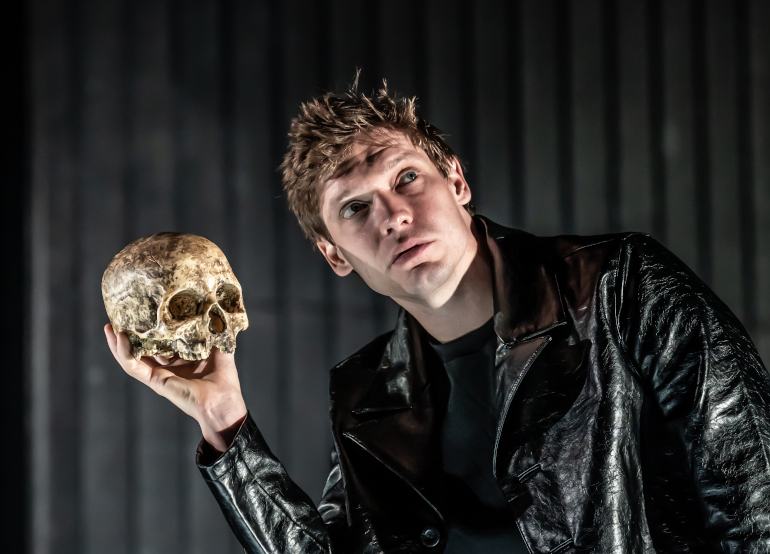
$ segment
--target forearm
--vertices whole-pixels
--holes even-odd
[[[215,462],[208,464],[199,448],[198,465],[204,479],[217,500],[229,524],[246,551],[250,553],[330,553],[329,539],[322,519],[310,498],[291,481],[282,465],[272,454],[252,419],[247,416],[232,445]]]

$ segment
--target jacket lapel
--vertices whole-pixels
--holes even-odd
[[[423,342],[425,333],[415,319],[402,309],[399,314],[396,326],[386,346],[375,374],[366,392],[353,410],[353,414],[357,416],[373,415],[410,409],[422,392],[428,382],[424,359],[425,352]]]
[[[440,426],[443,415],[443,404],[440,398],[441,377],[436,364],[440,362],[428,343],[425,332],[412,316],[402,310],[395,329],[384,351],[377,371],[361,400],[351,412],[361,422],[342,433],[417,488],[422,488],[421,478],[432,473],[440,462]]]

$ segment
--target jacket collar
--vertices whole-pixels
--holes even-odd
[[[486,245],[492,262],[494,303],[495,312],[494,321],[495,332],[501,341],[510,345],[531,339],[550,330],[566,321],[551,256],[540,239],[528,233],[500,226],[481,216],[476,216],[474,220],[482,245]],[[360,416],[383,412],[396,412],[412,408],[430,382],[426,357],[436,356],[427,342],[427,334],[415,319],[402,309],[395,328],[379,362],[378,368],[366,392],[353,410],[354,414]]]
[[[362,416],[377,412],[393,412],[411,408],[428,384],[427,366],[424,355],[435,355],[427,342],[427,334],[418,322],[406,310],[400,309],[396,326],[384,350],[376,372],[366,392],[353,410],[354,415]]]
[[[555,275],[553,260],[542,240],[526,232],[502,227],[478,215],[475,219],[480,236],[486,237],[486,245],[492,261],[495,315],[494,319],[495,331],[502,342],[510,344],[530,339],[543,333],[566,321],[558,285]]]

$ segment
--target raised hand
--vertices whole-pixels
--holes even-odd
[[[106,324],[104,330],[110,350],[125,372],[169,400],[199,423],[204,439],[216,449],[223,452],[228,449],[233,427],[246,416],[247,411],[242,395],[233,354],[225,354],[213,347],[209,358],[199,361],[186,361],[177,356],[169,359],[158,356],[154,358],[146,357],[136,360],[130,352],[130,341],[125,333],[114,334],[111,324]]]

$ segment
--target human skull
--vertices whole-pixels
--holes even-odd
[[[108,316],[115,332],[125,331],[130,339],[133,357],[162,355],[169,358],[176,353],[185,360],[199,360],[207,358],[214,346],[224,353],[234,353],[237,333],[248,327],[248,320],[243,304],[241,287],[222,251],[209,240],[196,235],[167,232],[136,240],[114,257],[104,273],[102,281],[102,294]]]

